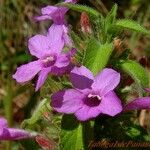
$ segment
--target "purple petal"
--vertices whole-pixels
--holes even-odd
[[[4,127],[2,128],[0,128],[0,140],[11,140],[11,138],[10,134],[8,130],[8,128]]]
[[[44,83],[47,78],[47,77],[51,70],[51,67],[44,69],[41,71],[40,72],[38,78],[38,80],[36,86],[35,91],[38,91]]]
[[[100,105],[100,109],[103,114],[106,114],[110,116],[114,116],[121,112],[122,110],[122,105],[120,100],[115,93],[116,92],[112,92],[112,91],[106,94],[106,95],[102,97],[102,100]]]
[[[104,95],[110,91],[111,91],[119,84],[120,80],[120,74],[114,70],[112,69],[107,68],[105,69],[104,69],[96,76],[93,84],[92,87],[95,90],[100,90],[101,92],[101,96]]]
[[[26,131],[21,129],[9,128],[8,129],[7,120],[4,118],[0,118],[0,140],[17,140],[22,139],[35,137],[33,136],[36,136]]]
[[[41,15],[43,16],[38,16],[34,17],[35,20],[40,21],[47,20],[47,19],[51,20],[52,18],[50,16],[46,15]]]
[[[59,68],[55,66],[54,65],[51,69],[51,74],[59,76],[61,76],[66,73],[67,73],[68,69],[69,66],[65,67]]]
[[[78,1],[76,0],[65,0],[65,2],[70,3],[76,3]]]
[[[80,67],[76,67],[71,71],[70,75],[71,81],[74,87],[82,90],[87,88],[91,88],[91,86],[93,82],[94,78],[93,75],[90,70],[89,71],[86,67],[82,66]]]
[[[68,28],[68,27],[64,25],[63,27],[64,33],[63,32],[63,37],[65,44],[66,45],[70,47],[74,46],[73,45],[73,44],[72,40],[68,34],[69,33]]]
[[[42,15],[50,15],[55,13],[59,8],[60,7],[51,6],[47,6],[41,9]]]
[[[69,65],[70,64],[70,60],[68,54],[62,54],[58,56],[57,59],[56,63],[53,65],[59,68],[65,67]]]
[[[50,19],[51,21],[51,19],[55,22],[53,23],[60,24],[64,24],[65,21],[64,16],[65,14],[68,10],[68,8],[62,7],[51,6],[47,6],[41,9],[42,16],[36,17],[34,18],[39,21],[42,20]],[[65,2],[76,3],[77,0],[65,0]]]
[[[51,55],[51,50],[50,52],[51,46],[51,42],[48,37],[41,35],[37,35],[29,39],[28,45],[31,55],[33,55],[37,57],[37,58],[41,58],[41,57],[45,56],[45,55],[50,53]]]
[[[31,62],[27,64],[23,65],[19,67],[18,67],[16,72],[13,76],[14,80],[15,78],[17,82],[22,83],[26,82],[32,79],[42,68],[40,61],[35,61]]]
[[[52,100],[51,104],[54,109],[58,112],[64,113],[68,114],[73,113],[78,110],[81,106],[82,104],[82,100],[84,96],[81,92],[78,91],[73,89],[69,89],[69,90],[60,91],[60,92],[53,94],[51,98]]]
[[[147,92],[150,92],[150,88],[145,88],[146,93]]]
[[[75,112],[75,116],[76,116],[78,120],[83,121],[90,120],[88,119],[94,118],[101,114],[101,110],[100,112],[99,106],[95,107],[90,107],[86,105],[83,105],[85,106],[81,106],[83,107],[81,108]]]
[[[64,24],[65,20],[64,21],[64,16],[68,9],[69,8],[62,7],[48,6],[47,6],[43,8],[42,8],[41,12],[42,10],[42,15],[47,15],[55,22],[53,23],[60,24]]]
[[[12,128],[3,128],[0,133],[0,140],[17,140],[31,138],[35,136],[30,133],[24,130]]]
[[[4,118],[0,118],[0,128],[7,127],[8,127],[7,120]]]
[[[141,97],[143,98],[138,98],[127,104],[125,106],[123,110],[125,111],[132,110],[148,109],[150,109],[150,97]]]
[[[17,140],[31,138],[34,136],[30,134],[32,133],[30,133],[26,131],[21,129],[9,128],[8,127],[8,131],[10,135],[10,137],[7,137],[9,141],[10,140]]]
[[[64,25],[58,25],[54,24],[49,28],[48,33],[48,35],[47,35],[50,41],[51,41],[50,45],[52,46],[50,46],[52,50],[56,53],[60,53],[62,50],[64,46],[65,42],[65,41],[63,37],[65,33],[64,32]]]

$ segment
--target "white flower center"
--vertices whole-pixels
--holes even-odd
[[[90,94],[89,93],[88,98],[96,98],[97,100],[101,100],[102,98],[98,95]]]
[[[43,62],[44,67],[49,67],[55,63],[56,59],[54,56],[48,56],[42,59],[42,64]]]
[[[44,60],[43,58],[43,63],[48,63],[54,61],[54,57],[53,56],[50,56],[46,57]]]

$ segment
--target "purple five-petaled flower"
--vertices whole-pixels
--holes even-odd
[[[83,66],[79,67],[76,67],[72,70],[70,75],[71,81],[74,87],[73,89],[64,90],[52,95],[52,102],[51,104],[54,109],[59,112],[69,114],[74,113],[77,118],[81,121],[85,121],[91,118],[94,118],[101,114],[106,114],[110,116],[114,116],[122,111],[122,107],[121,102],[113,90],[119,84],[120,78],[120,74],[114,70],[106,68],[95,77],[93,75],[90,70],[89,70]]]
[[[78,120],[83,121],[85,121],[91,118],[94,118],[101,114],[105,114],[110,116],[114,116],[122,112],[125,112],[130,110],[149,109],[150,109],[150,97],[146,97],[138,98],[123,106],[122,105],[120,100],[117,96],[113,90],[119,84],[120,80],[120,74],[114,70],[112,69],[107,68],[103,70],[98,74],[94,78],[92,73],[88,69],[83,66],[79,68],[75,67],[71,72],[70,77],[74,88],[72,89],[64,90],[56,93],[52,95],[52,100],[51,104],[54,109],[58,112],[69,114],[70,114],[74,113]]]
[[[16,79],[16,81],[20,83],[24,83],[32,79],[37,73],[38,75],[38,80],[36,86],[36,91],[43,85],[49,73],[51,73],[57,75],[62,75],[67,70],[70,65],[70,61],[71,57],[74,52],[74,49],[69,51],[70,52],[62,52],[64,45],[64,41],[62,37],[60,37],[60,30],[56,30],[55,32],[51,31],[50,30],[46,36],[42,35],[37,35],[29,39],[28,45],[29,49],[31,55],[36,56],[38,60],[30,62],[30,63],[18,67],[16,72],[13,76],[14,79]]]
[[[10,128],[8,126],[7,122],[5,118],[0,118],[0,140],[17,140],[31,138],[35,137],[36,135],[26,131],[22,129]]]
[[[52,20],[53,22],[53,23],[49,29],[50,30],[54,32],[55,34],[55,30],[59,30],[61,31],[61,35],[59,36],[62,36],[64,40],[65,45],[72,46],[72,42],[69,36],[68,35],[68,28],[67,24],[65,20],[65,15],[68,10],[68,8],[56,6],[47,6],[41,9],[41,11],[42,15],[40,16],[35,17],[36,20],[39,21],[45,20],[49,19],[47,20]],[[76,3],[76,0],[65,0],[65,3]]]

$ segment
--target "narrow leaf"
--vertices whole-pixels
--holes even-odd
[[[123,70],[124,71],[130,75],[135,81],[137,83],[142,87],[148,87],[149,83],[149,80],[147,72],[145,70],[141,65],[134,61],[128,60],[124,62],[124,64],[123,62],[121,66]]]
[[[129,29],[134,31],[146,34],[149,34],[150,36],[150,31],[146,29],[136,22],[132,20],[124,19],[120,19],[122,20],[118,20],[116,23],[116,26],[123,28]]]
[[[24,122],[22,124],[23,127],[26,127],[28,125],[33,125],[37,123],[42,117],[44,112],[47,111],[49,104],[49,100],[47,99],[43,99],[39,104],[33,113],[32,117],[29,119],[24,120]]]
[[[111,43],[102,45],[95,39],[91,39],[89,42],[88,46],[86,50],[85,59],[84,57],[83,65],[84,65],[92,71],[95,75],[104,68],[107,64],[111,55],[113,49],[113,45]]]
[[[112,24],[116,21],[116,16],[118,7],[116,3],[112,8],[110,12],[108,14],[106,18],[106,23]],[[106,25],[107,25],[108,24],[106,24]]]
[[[63,6],[76,11],[81,12],[86,12],[92,16],[99,17],[100,15],[101,14],[97,11],[87,6],[83,5],[75,4],[66,3],[62,2],[64,3],[59,3],[55,6]]]

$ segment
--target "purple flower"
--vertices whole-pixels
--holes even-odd
[[[125,105],[123,110],[125,111],[136,110],[146,109],[150,109],[150,97],[141,97],[143,98],[138,98],[132,101]]]
[[[38,35],[37,35],[29,39],[28,45],[29,49],[31,55],[35,56],[39,59],[38,60],[30,62],[30,63],[18,67],[16,72],[13,76],[13,78],[17,80],[17,82],[22,83],[24,83],[32,79],[37,73],[38,75],[38,80],[36,86],[36,91],[43,85],[49,73],[57,75],[60,75],[64,73],[68,68],[70,64],[70,59],[72,54],[71,52],[73,51],[70,51],[66,53],[61,52],[64,46],[64,44],[63,39],[58,36],[63,33],[60,31],[62,30],[57,30],[54,32],[49,31],[47,35],[48,36]]]
[[[73,84],[74,88],[72,89],[64,90],[56,93],[52,95],[52,102],[51,104],[54,109],[58,112],[69,114],[70,114],[74,113],[78,120],[84,121],[90,119],[90,118],[94,118],[101,114],[106,114],[110,116],[114,116],[120,113],[132,110],[146,109],[150,109],[150,97],[146,97],[138,98],[125,105],[124,105],[123,109],[122,107],[120,99],[118,98],[113,90],[119,84],[120,78],[120,74],[112,69],[107,68],[103,70],[94,78],[92,73],[86,68],[83,65],[79,68],[75,67],[71,72],[70,76],[72,84]]]
[[[70,74],[71,81],[74,87],[73,89],[64,90],[59,92],[52,95],[52,102],[51,104],[54,109],[58,112],[69,114],[70,114],[74,113],[78,120],[83,121],[87,120],[91,118],[94,118],[101,114],[106,114],[110,116],[114,116],[122,111],[122,107],[120,99],[117,96],[113,90],[119,84],[120,78],[120,74],[114,70],[112,69],[107,68],[102,71],[95,77],[93,75],[88,69],[83,66],[79,67],[75,67],[71,72],[71,76]]]
[[[39,21],[48,19],[50,20],[54,20],[52,21],[56,24],[63,24],[67,23],[65,21],[65,15],[68,10],[68,8],[64,7],[51,6],[47,6],[41,9],[41,11],[42,15],[34,18]],[[76,3],[76,0],[65,0],[65,3]]]
[[[146,93],[147,92],[150,92],[150,88],[145,88]]]
[[[34,135],[26,131],[21,129],[9,128],[7,124],[7,122],[5,118],[0,118],[0,140],[18,140],[23,139],[32,138],[36,135]]]
[[[69,46],[72,46],[72,42],[69,36],[68,35],[68,29],[65,19],[65,15],[68,10],[68,8],[62,7],[51,6],[47,6],[41,9],[41,11],[42,15],[34,18],[38,21],[46,20],[49,19],[49,20],[53,20],[54,24],[53,22],[52,26],[48,29],[51,30],[54,32],[53,34],[55,34],[55,29],[57,32],[57,30],[61,30],[63,34],[59,35],[60,37],[62,36],[64,40],[64,43]],[[67,0],[64,2],[69,3],[67,2],[74,3],[76,2],[76,0]]]

